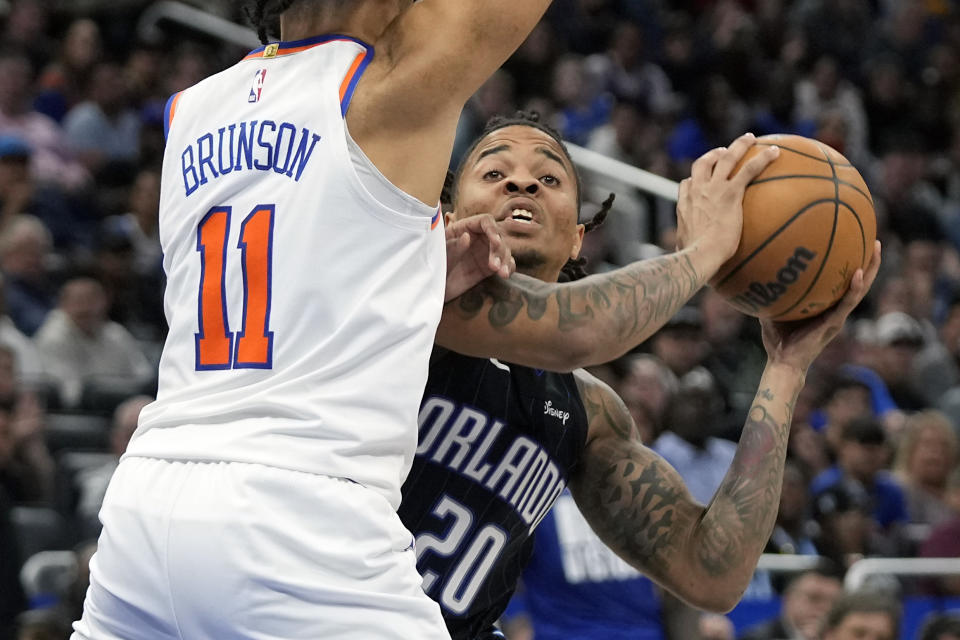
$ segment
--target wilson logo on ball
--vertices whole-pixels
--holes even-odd
[[[750,283],[747,291],[736,296],[732,301],[754,311],[770,306],[776,302],[799,277],[807,268],[811,260],[815,258],[817,254],[804,247],[797,247],[785,266],[778,270],[775,280],[767,283],[755,282]]]

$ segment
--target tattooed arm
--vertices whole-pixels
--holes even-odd
[[[516,273],[507,280],[492,277],[446,305],[436,343],[464,354],[479,357],[497,357],[519,364],[553,370],[569,370],[614,359],[651,336],[694,295],[725,259],[709,251],[692,248],[677,253],[629,265],[617,270],[570,283],[548,283]]]
[[[632,264],[616,271],[565,284],[547,283],[516,274],[507,281],[491,278],[446,305],[436,341],[444,347],[475,357],[497,357],[519,364],[553,370],[566,371],[615,359],[653,334],[716,273],[722,264],[736,252],[742,225],[742,198],[747,185],[778,155],[773,146],[754,155],[735,171],[737,165],[756,140],[748,133],[727,147],[712,150],[694,162],[690,177],[680,184],[677,210],[679,246],[684,250],[656,259]]]
[[[727,611],[736,604],[749,582],[775,522],[793,402],[803,383],[803,374],[793,368],[770,365],[766,370],[730,469],[709,506],[702,506],[691,497],[678,473],[656,453],[641,444],[626,406],[604,383],[577,376],[590,424],[590,437],[578,474],[571,479],[570,488],[585,517],[603,541],[621,557],[685,601],[700,608],[715,611]]]
[[[769,359],[730,468],[708,507],[694,502],[679,475],[658,455],[641,445],[626,407],[606,385],[578,372],[577,378],[589,421],[588,443],[577,473],[569,484],[580,509],[599,537],[623,558],[681,598],[698,607],[716,611],[731,610],[747,586],[776,520],[788,436],[794,405],[809,366],[840,329],[849,314],[863,298],[875,278],[880,262],[879,242],[867,272],[858,269],[844,298],[831,310],[813,320],[786,325],[762,320],[763,342]]]

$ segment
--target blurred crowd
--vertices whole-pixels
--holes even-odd
[[[768,552],[820,555],[842,570],[864,556],[960,557],[960,3],[950,0],[558,0],[522,47],[468,104],[459,127],[453,166],[489,117],[521,109],[537,111],[570,141],[663,176],[682,180],[694,158],[748,130],[759,135],[784,132],[816,137],[842,152],[860,169],[874,196],[885,253],[881,276],[857,317],[814,366],[796,409],[777,525]],[[0,16],[0,638],[64,639],[63,621],[78,617],[103,491],[143,408],[155,391],[155,367],[164,336],[162,257],[156,230],[166,97],[237,61],[245,51],[181,27],[170,27],[158,41],[138,38],[135,19],[147,2],[110,3],[87,15],[71,14],[70,3],[10,0]],[[707,289],[634,354],[594,370],[621,394],[649,443],[683,474],[694,496],[708,501],[730,462],[763,365],[758,326]],[[588,218],[611,191],[618,196],[607,223],[584,241],[590,269],[603,271],[674,247],[673,205],[597,173],[586,173],[583,217]],[[960,579],[903,581],[898,592],[960,596]],[[768,593],[802,593],[772,578]],[[241,22],[239,3],[221,3],[225,13]]]

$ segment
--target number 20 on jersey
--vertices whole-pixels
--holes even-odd
[[[237,251],[227,251],[233,209],[228,206],[213,207],[199,222],[197,234],[197,250],[200,254],[201,268],[198,303],[199,330],[195,337],[197,370],[254,369],[271,369],[273,362],[273,334],[269,329],[272,288],[272,260],[275,205],[258,205],[242,220]],[[242,329],[236,335],[231,331],[227,308],[226,277],[228,267],[236,268],[238,257],[243,283]]]

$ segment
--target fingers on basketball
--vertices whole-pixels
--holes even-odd
[[[740,161],[740,169],[750,172],[758,167],[751,163],[775,145],[780,149],[779,156],[767,164],[745,187],[743,198],[743,225],[740,245],[734,256],[718,272],[710,283],[737,308],[746,314],[781,321],[801,320],[813,317],[833,307],[844,296],[857,269],[866,269],[871,263],[876,232],[876,219],[871,195],[861,175],[842,155],[821,142],[797,136],[761,136]]]

